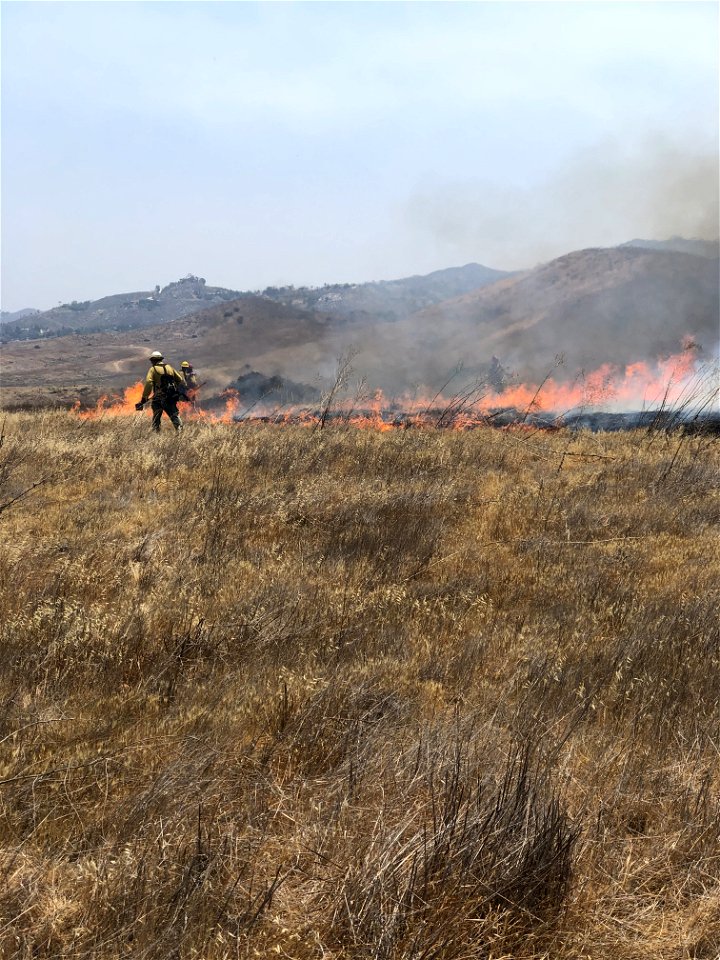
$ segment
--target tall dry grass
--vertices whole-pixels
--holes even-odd
[[[614,435],[491,431],[369,431],[190,425],[183,436],[149,436],[145,420],[80,421],[64,413],[7,415],[0,445],[1,622],[0,729],[0,949],[4,957],[229,958],[235,957],[580,960],[715,960],[720,950],[720,640],[718,632],[717,446],[710,438],[651,432]]]

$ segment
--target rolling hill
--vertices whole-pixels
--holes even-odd
[[[498,362],[520,380],[537,381],[552,370],[559,355],[565,357],[560,375],[571,379],[580,369],[591,370],[607,362],[619,366],[676,352],[688,336],[709,354],[718,343],[718,261],[675,251],[625,247],[576,251],[525,273],[506,276],[495,282],[399,318],[352,315],[282,303],[267,296],[247,295],[210,305],[184,318],[132,330],[76,334],[39,340],[5,343],[3,349],[2,404],[7,405],[48,402],[67,403],[78,397],[91,400],[101,392],[119,391],[145,374],[149,351],[159,347],[173,363],[189,358],[199,370],[207,398],[252,373],[287,379],[316,391],[332,380],[338,357],[352,352],[355,375],[390,395],[439,389],[457,367],[463,365],[462,380],[485,377]]]
[[[462,361],[467,375],[481,376],[494,355],[523,380],[539,380],[553,368],[557,357],[562,355],[567,376],[608,363],[620,366],[639,360],[651,360],[678,351],[685,337],[692,337],[707,353],[718,343],[718,261],[681,253],[628,247],[577,251],[527,272],[419,312],[390,328],[376,328],[373,338],[385,372],[395,369],[405,381],[409,375],[425,383],[436,383],[453,364]]]
[[[514,274],[507,271],[496,270],[471,262],[461,267],[438,270],[426,275],[419,275],[397,280],[354,284],[338,284],[315,288],[302,287],[268,288],[263,291],[263,295],[280,303],[328,313],[337,318],[349,322],[360,323],[379,320],[392,322],[408,316],[424,308],[489,285]]]
[[[66,404],[77,398],[91,403],[101,394],[118,392],[146,375],[148,353],[159,347],[170,363],[178,364],[188,358],[200,372],[206,395],[218,394],[230,383],[255,366],[270,374],[300,371],[302,377],[317,377],[319,371],[330,368],[333,349],[329,320],[313,313],[258,297],[248,296],[200,311],[180,320],[148,326],[128,333],[121,331],[74,334],[32,341],[13,341],[3,345],[3,368],[0,399],[4,405],[41,405],[47,402]]]
[[[3,340],[47,338],[65,334],[83,332],[104,332],[114,330],[128,330],[174,320],[195,312],[205,304],[217,304],[240,297],[239,292],[224,288],[207,286],[204,279],[189,275],[162,288],[158,285],[154,290],[118,294],[91,301],[65,303],[46,311],[24,310],[17,313],[3,315],[1,331]]]
[[[512,274],[475,264],[468,264],[462,267],[440,270],[429,274],[390,281],[326,285],[322,287],[269,287],[261,292],[240,291],[207,285],[204,279],[191,275],[152,291],[129,292],[105,297],[98,300],[66,303],[46,311],[26,309],[11,313],[3,313],[0,319],[0,332],[3,340],[48,338],[71,333],[87,333],[134,330],[177,320],[210,306],[219,305],[232,300],[261,296],[284,306],[323,312],[347,321],[396,320],[448,298],[474,290]]]

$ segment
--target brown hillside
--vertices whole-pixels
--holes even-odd
[[[29,339],[50,335],[120,331],[128,331],[173,321],[195,313],[202,308],[232,300],[239,296],[238,291],[207,285],[205,279],[190,275],[154,290],[128,292],[107,296],[95,301],[65,303],[46,311],[20,311],[21,315],[15,317],[3,315],[2,336],[4,340]]]
[[[208,308],[187,318],[134,331],[72,335],[45,340],[11,342],[3,346],[2,389],[0,396],[4,405],[72,402],[76,397],[90,402],[103,393],[118,392],[146,375],[148,354],[155,349],[161,349],[170,363],[178,364],[186,358],[193,363],[206,387],[206,395],[220,392],[249,365],[269,374],[293,370],[304,380],[316,380],[334,350],[328,322],[316,314],[278,304],[262,298],[245,298]]]
[[[186,318],[138,330],[9,343],[3,346],[2,403],[70,402],[78,397],[89,401],[103,392],[116,392],[144,376],[148,351],[162,349],[171,363],[191,359],[206,384],[205,396],[216,394],[249,369],[317,386],[331,380],[339,355],[354,352],[354,373],[392,396],[419,388],[423,393],[439,389],[459,363],[464,367],[459,381],[486,375],[493,355],[524,381],[538,381],[553,368],[558,354],[566,360],[560,372],[570,379],[581,369],[588,371],[608,362],[620,366],[640,360],[651,361],[675,352],[688,335],[709,353],[718,341],[718,262],[678,252],[616,248],[578,251],[532,270],[423,310],[404,320],[343,323],[332,316],[281,304],[264,297],[244,297],[204,309]]]
[[[622,365],[635,360],[650,360],[675,351],[687,334],[709,350],[718,340],[718,262],[675,252],[610,248],[577,251],[529,272],[416,313],[402,332],[416,355],[463,359],[470,368],[482,364],[494,354],[525,378],[540,377],[552,366],[556,355],[564,354],[568,371],[595,368],[606,362]]]

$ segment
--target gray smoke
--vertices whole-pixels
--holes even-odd
[[[523,269],[575,249],[615,245],[636,237],[663,239],[675,235],[713,239],[719,234],[719,165],[717,149],[711,146],[695,149],[673,143],[659,134],[636,143],[608,141],[576,156],[566,167],[535,187],[520,188],[484,182],[436,184],[412,197],[404,211],[409,228],[433,243],[449,262],[472,259],[504,269]]]
[[[717,265],[697,258],[659,260],[651,265],[644,250],[570,257],[554,270],[534,272],[508,294],[485,291],[471,303],[455,302],[405,321],[349,331],[346,338],[362,347],[356,364],[388,393],[440,386],[459,364],[463,367],[454,384],[488,375],[494,354],[522,380],[537,380],[552,371],[562,380],[609,362],[619,366],[641,359],[649,360],[679,351],[684,334],[695,335],[708,356],[716,352],[718,333]],[[662,240],[678,235],[713,240],[718,237],[718,155],[711,148],[691,150],[657,135],[638,142],[607,142],[574,158],[570,164],[536,188],[514,189],[481,182],[437,185],[416,195],[406,207],[407,220],[412,232],[433,243],[446,263],[477,261],[500,269],[523,269],[587,248],[613,247],[637,237]],[[555,357],[563,358],[561,366],[555,369]],[[544,323],[544,309],[553,320]]]
[[[479,183],[438,185],[415,196],[405,210],[414,236],[433,243],[448,266],[475,260],[498,269],[529,269],[539,263],[547,266],[396,322],[352,322],[328,325],[324,360],[300,371],[296,355],[285,375],[325,384],[332,382],[338,356],[353,353],[354,378],[364,378],[370,390],[379,386],[388,398],[417,394],[430,396],[446,384],[445,396],[490,376],[497,361],[519,381],[539,383],[548,373],[565,382],[609,362],[619,368],[638,360],[651,361],[680,351],[685,334],[695,338],[705,359],[718,352],[718,262],[682,253],[608,249],[636,238],[661,241],[676,235],[714,240],[718,235],[718,154],[711,149],[687,149],[658,136],[639,142],[607,142],[579,156],[537,188],[514,189]]]

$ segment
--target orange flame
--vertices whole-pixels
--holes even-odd
[[[360,412],[355,410],[353,401],[341,400],[333,404],[332,417],[354,427],[387,431],[401,426],[414,427],[444,426],[454,429],[468,429],[488,422],[488,414],[498,409],[515,408],[522,416],[545,411],[560,415],[586,408],[647,409],[659,406],[666,408],[685,404],[697,389],[698,375],[698,347],[688,338],[681,353],[652,363],[641,361],[631,363],[620,369],[607,364],[570,382],[561,382],[550,376],[540,384],[517,384],[497,392],[480,387],[457,396],[403,397],[388,403],[381,390],[376,390]],[[327,414],[299,406],[284,409],[256,408],[246,409],[237,391],[228,388],[222,395],[226,404],[221,411],[205,410],[197,403],[181,409],[183,420],[211,423],[225,423],[259,419],[272,423],[317,426],[323,423]],[[139,382],[123,390],[122,395],[100,397],[94,409],[80,410],[79,400],[72,409],[82,419],[135,414],[135,405],[142,397],[143,383]]]
[[[135,404],[141,400],[143,391],[143,381],[138,382],[124,389],[121,395],[101,396],[98,400],[94,408],[82,411],[78,400],[73,407],[73,411],[82,419],[94,419],[100,417],[112,417],[123,416],[135,413]]]

